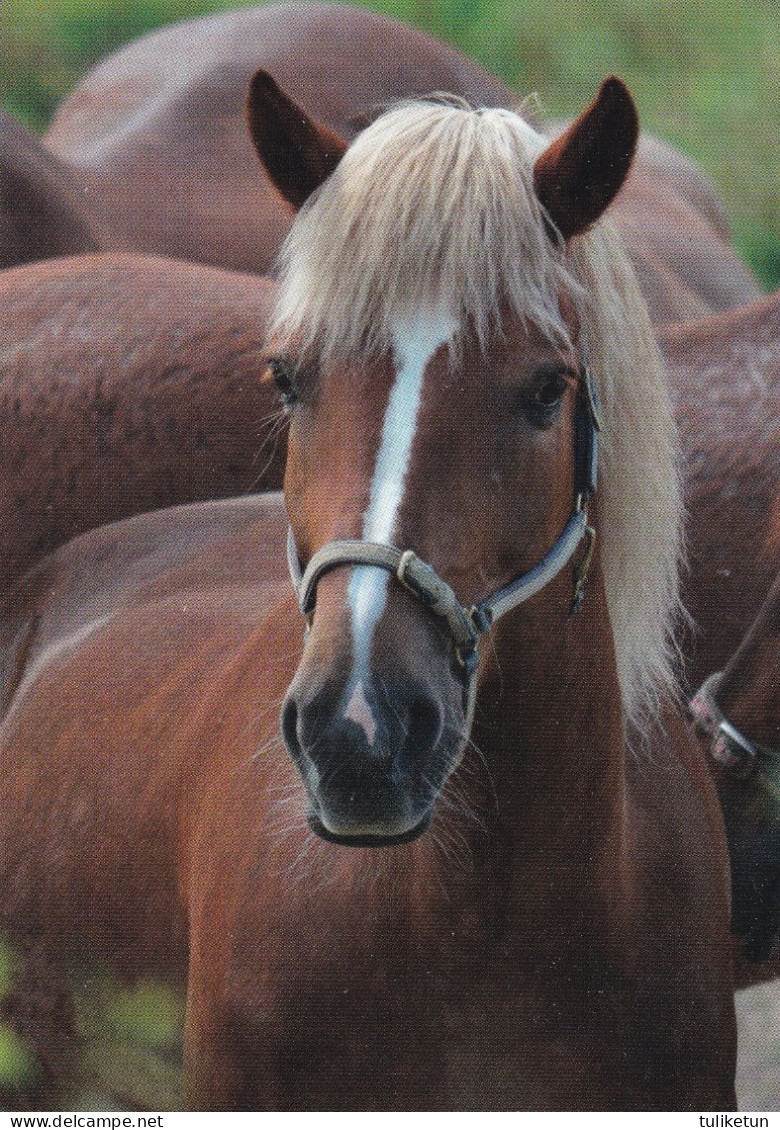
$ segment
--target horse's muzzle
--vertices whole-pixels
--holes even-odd
[[[368,691],[367,721],[356,720],[344,709],[351,690],[322,687],[315,692],[310,679],[294,680],[282,709],[282,730],[287,748],[303,779],[309,801],[308,822],[312,830],[323,839],[346,846],[390,846],[415,839],[427,829],[437,794],[453,765],[453,753],[443,741],[443,710],[430,695],[420,690],[399,689],[380,705],[373,691]]]
[[[346,835],[333,832],[324,824],[319,816],[312,811],[307,816],[309,826],[314,833],[328,842],[342,846],[355,847],[385,847],[396,846],[411,842],[421,836],[427,829],[430,823],[431,815],[430,811],[420,822],[408,831],[393,835],[389,834],[371,834],[367,833]]]

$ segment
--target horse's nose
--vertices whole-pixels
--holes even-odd
[[[412,776],[423,768],[441,739],[443,728],[443,709],[430,690],[413,682],[393,684],[382,681],[379,689],[366,680],[359,680],[344,687],[323,686],[318,689],[305,679],[290,688],[282,710],[282,732],[290,753],[296,761],[306,754],[321,771],[334,770],[352,764],[389,772],[399,779]]]
[[[316,831],[324,824],[326,832],[345,837],[395,837],[425,825],[442,775],[438,747],[444,731],[443,708],[428,689],[411,683],[392,685],[383,682],[380,689],[365,681],[337,688],[327,685],[316,688],[306,679],[292,685],[282,710],[282,730],[287,747],[304,780],[318,823],[309,819]]]

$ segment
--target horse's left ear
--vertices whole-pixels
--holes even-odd
[[[259,156],[272,182],[281,194],[297,210],[308,197],[334,170],[347,148],[347,143],[327,126],[309,117],[303,109],[283,91],[266,71],[260,70],[253,77],[248,94],[247,111],[250,133]]]
[[[536,192],[552,221],[565,240],[583,232],[602,214],[622,185],[629,171],[635,152],[639,131],[638,117],[632,97],[622,81],[613,76],[604,81],[595,100],[538,159],[534,171]]]

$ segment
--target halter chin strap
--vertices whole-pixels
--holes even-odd
[[[318,580],[327,572],[340,566],[373,566],[387,570],[430,612],[446,621],[453,641],[455,655],[467,678],[467,725],[469,729],[474,706],[479,637],[496,621],[543,589],[570,561],[583,538],[587,539],[586,551],[574,568],[574,588],[570,614],[578,612],[584,598],[586,581],[595,545],[595,530],[587,522],[587,503],[596,490],[600,412],[596,388],[589,369],[582,365],[578,385],[574,445],[575,493],[574,509],[561,536],[536,566],[475,606],[467,608],[461,604],[452,588],[426,563],[410,550],[403,551],[389,545],[358,540],[345,540],[328,543],[313,555],[302,572],[292,530],[288,529],[287,550],[289,571],[301,611],[310,625],[314,610]]]
[[[711,742],[710,755],[733,776],[742,779],[749,777],[753,772],[761,756],[776,758],[777,754],[766,746],[745,737],[725,716],[715,700],[715,694],[723,673],[718,671],[707,679],[694,696],[689,705],[690,713],[696,726]]]

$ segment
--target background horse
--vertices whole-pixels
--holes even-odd
[[[668,708],[663,742],[653,742],[653,717],[673,684],[669,663],[681,516],[673,420],[646,311],[620,247],[597,220],[625,178],[636,141],[636,117],[625,87],[612,79],[582,118],[552,147],[516,115],[441,105],[405,107],[376,121],[347,152],[262,75],[253,87],[252,132],[269,173],[291,202],[322,186],[296,220],[283,277],[271,371],[292,418],[286,494],[299,563],[343,537],[407,544],[433,566],[440,584],[407,559],[402,576],[441,603],[454,585],[460,601],[479,601],[544,558],[546,586],[494,626],[478,663],[411,591],[366,564],[322,573],[310,632],[301,654],[299,610],[282,594],[285,514],[274,496],[143,517],[81,537],[46,560],[17,587],[4,621],[11,668],[3,733],[3,910],[20,946],[33,939],[52,964],[69,952],[106,954],[129,973],[189,965],[185,1058],[190,1105],[223,1109],[661,1109],[733,1106],[734,1026],[729,964],[725,852],[716,800],[701,758]],[[572,616],[572,571],[545,556],[591,493],[595,404],[580,362],[586,356],[598,378],[603,408],[603,474],[590,516],[598,533],[584,606]],[[568,244],[550,235],[540,202]],[[477,692],[470,736],[470,677]],[[276,722],[283,697],[284,750]],[[637,744],[628,756],[626,722]]]
[[[352,6],[292,3],[239,10],[173,25],[126,46],[90,71],[59,110],[44,140],[51,151],[79,170],[92,196],[126,233],[134,248],[263,274],[271,268],[293,214],[262,174],[246,130],[244,109],[249,82],[258,65],[272,69],[302,103],[322,115],[337,130],[352,134],[380,107],[399,98],[440,90],[455,92],[486,106],[504,103],[513,96],[504,85],[462,54],[413,28]]]
[[[91,70],[61,106],[47,134],[46,145],[82,177],[92,199],[132,247],[241,270],[269,272],[294,214],[259,170],[244,124],[244,103],[250,78],[259,65],[269,70],[306,110],[349,139],[387,104],[400,98],[445,90],[480,106],[516,106],[517,95],[478,65],[442,43],[410,27],[355,7],[306,3],[271,5],[175,24],[124,47]],[[636,267],[655,322],[697,317],[759,297],[759,287],[734,252],[718,197],[702,172],[669,146],[646,137],[614,215]]]
[[[779,515],[777,421],[780,409],[780,293],[727,314],[661,330],[659,339],[670,377],[683,446],[685,499],[688,516],[688,567],[684,574],[684,602],[691,613],[693,627],[685,646],[685,672],[691,691],[716,672],[729,668],[732,693],[724,698],[724,709],[738,705],[737,680],[745,677],[748,731],[758,738],[773,717],[777,722],[777,657],[773,653],[769,595],[777,567]],[[777,788],[774,773],[761,774],[750,783],[735,781],[721,769],[715,774],[729,832],[735,924],[750,962],[737,960],[736,977],[739,986],[778,976],[777,959],[754,964],[758,957],[768,955],[777,927],[776,885],[779,861]],[[749,628],[765,599],[767,603],[754,634]],[[756,662],[759,641],[767,649],[761,669]],[[766,819],[755,821],[757,795]]]
[[[285,450],[277,401],[268,383],[261,380],[265,367],[262,351],[274,290],[268,280],[149,257],[118,255],[56,260],[0,274],[0,473],[4,486],[0,501],[0,586],[4,591],[48,552],[82,532],[135,513],[184,502],[280,487]]]
[[[780,292],[743,308],[694,323],[663,328],[658,337],[670,379],[683,446],[685,495],[688,516],[688,568],[684,576],[684,600],[696,627],[687,668],[691,689],[698,687],[708,675],[723,668],[736,651],[772,585],[777,567],[777,517],[779,510],[780,452],[777,441],[777,421],[780,413],[780,299]]]
[[[61,162],[18,122],[0,110],[0,268],[54,256],[97,251],[108,245],[108,236],[102,224],[85,201],[78,174]]]

